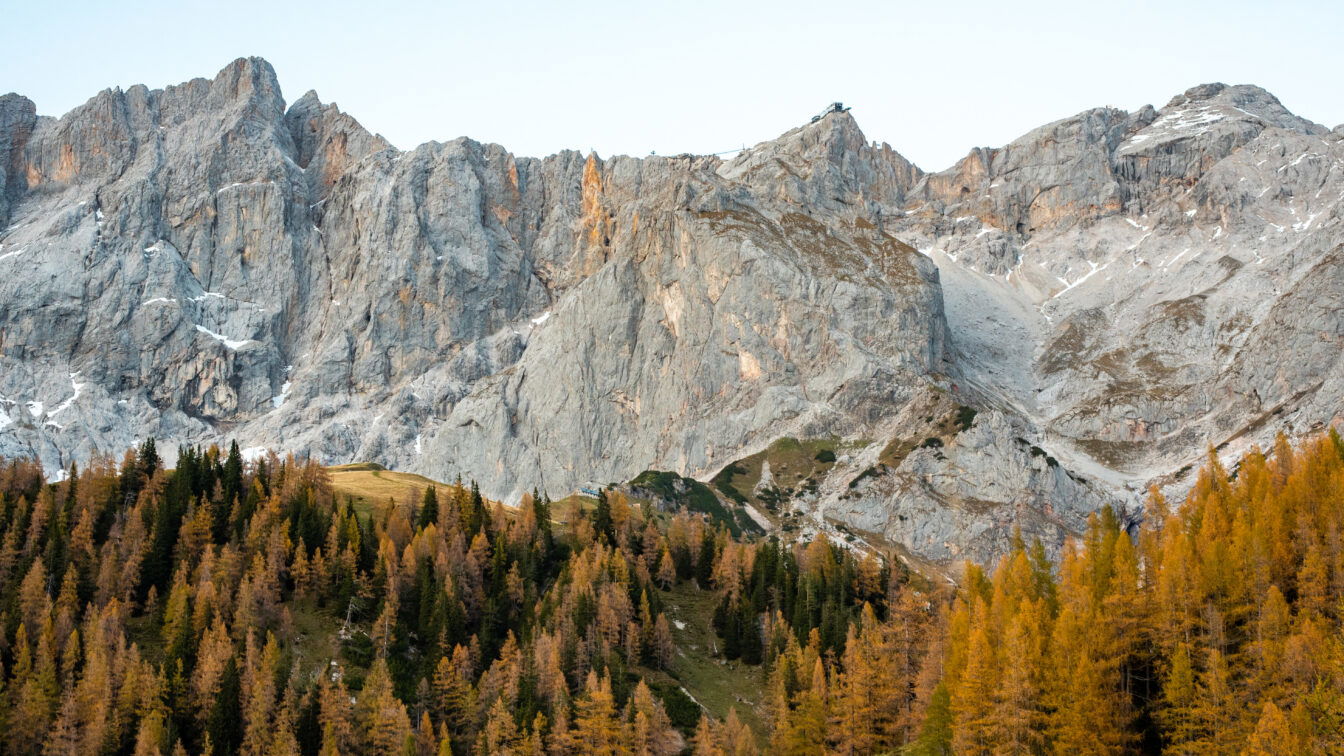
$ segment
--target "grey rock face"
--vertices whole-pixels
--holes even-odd
[[[743,180],[721,175],[722,161],[711,158],[599,159],[566,152],[543,160],[516,158],[500,148],[463,139],[400,153],[310,92],[287,110],[265,61],[240,59],[216,76],[165,90],[106,91],[64,118],[40,124],[22,150],[29,183],[4,244],[15,252],[0,293],[6,303],[3,395],[15,410],[1,440],[7,453],[37,453],[52,466],[153,433],[164,441],[201,441],[230,436],[331,459],[367,458],[445,476],[460,470],[500,497],[540,484],[558,493],[588,478],[620,479],[649,466],[709,474],[751,443],[767,443],[783,430],[822,434],[868,427],[922,375],[944,369],[941,305],[933,264],[869,224],[865,210],[845,210],[837,228],[809,216],[811,204],[843,205],[864,194],[900,200],[898,177],[908,185],[915,169],[889,150],[868,148],[848,115],[832,117],[773,158],[813,166],[815,174],[780,176],[743,164]],[[82,446],[88,419],[105,433]]]
[[[7,227],[10,205],[26,190],[26,178],[23,173],[24,163],[22,159],[24,145],[30,137],[36,121],[35,105],[28,99],[12,93],[0,96],[0,227]]]
[[[1150,481],[1180,487],[1188,483],[1180,469],[1197,461],[1207,443],[1231,458],[1255,444],[1266,446],[1276,431],[1304,432],[1339,419],[1342,397],[1333,379],[1340,353],[1339,262],[1341,201],[1344,197],[1344,153],[1326,129],[1290,114],[1269,94],[1255,87],[1214,84],[1191,89],[1159,111],[1085,113],[1031,133],[997,152],[964,199],[946,188],[981,169],[971,158],[913,190],[925,198],[894,233],[919,245],[939,262],[956,360],[964,380],[993,402],[1021,413],[1043,432],[1042,443],[1074,470],[1089,473],[1118,490],[1141,491]],[[1020,350],[997,349],[985,330],[1012,334]],[[1078,135],[1067,149],[1057,134]],[[1015,198],[1036,197],[1023,211]]]
[[[1069,534],[1083,531],[1089,514],[1107,506],[1130,503],[1094,481],[1069,471],[1026,438],[1035,434],[1028,422],[995,409],[980,414],[973,426],[942,447],[917,447],[893,470],[865,479],[853,488],[829,486],[825,515],[875,533],[923,558],[944,562],[959,558],[983,561],[1003,552],[1016,530],[1029,540],[1039,538],[1053,552]]]
[[[1206,439],[1234,449],[1339,412],[1339,369],[1341,141],[1255,87],[1196,86],[1160,110],[1097,109],[1045,126],[1002,148],[976,151],[950,170],[928,175],[886,146],[869,143],[848,113],[834,113],[725,160],[694,156],[604,159],[567,152],[535,160],[465,138],[399,151],[311,91],[287,108],[268,63],[241,58],[216,75],[161,90],[107,90],[60,119],[40,118],[24,97],[0,97],[0,455],[35,454],[51,469],[156,436],[162,448],[232,439],[335,461],[370,460],[439,477],[475,477],[488,495],[510,499],[537,485],[558,496],[589,480],[620,481],[652,467],[703,478],[780,437],[842,437],[862,447],[801,503],[819,523],[847,522],[933,560],[993,558],[1016,526],[1055,545],[1101,505],[1137,513],[1139,492],[1148,481],[1167,482]],[[848,485],[930,411],[965,405],[982,410],[971,426]]]

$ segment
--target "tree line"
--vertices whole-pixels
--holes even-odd
[[[966,564],[955,586],[924,577],[892,559],[818,537],[807,544],[740,538],[697,513],[659,513],[604,490],[594,507],[561,510],[543,494],[526,495],[516,509],[485,501],[474,483],[425,488],[403,501],[366,502],[337,494],[321,465],[272,455],[247,464],[237,449],[183,447],[167,470],[151,439],[118,462],[101,458],[49,485],[39,464],[22,458],[0,462],[0,751],[16,754],[749,754],[1338,753],[1344,743],[1344,442],[1332,432],[1294,446],[1281,437],[1268,455],[1254,450],[1228,471],[1213,453],[1179,506],[1151,491],[1143,524],[1131,533],[1103,509],[1053,564],[1041,546],[1016,539],[993,570]],[[684,591],[712,590],[718,661],[761,673],[737,675],[765,724],[755,731],[733,710],[716,719],[687,697],[670,671],[679,655],[668,604]]]

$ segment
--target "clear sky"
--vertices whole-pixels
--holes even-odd
[[[563,148],[594,149],[601,155],[721,151],[768,139],[808,119],[830,101],[843,99],[871,140],[885,141],[927,170],[946,168],[975,146],[998,146],[1036,126],[1097,105],[1160,105],[1192,85],[1212,81],[1259,84],[1278,96],[1290,110],[1330,127],[1344,122],[1344,4],[1337,0],[1095,3],[1087,0],[1002,2],[835,0],[744,2],[605,0],[562,2],[257,1],[27,2],[4,0],[0,13],[0,92],[14,90],[35,100],[41,114],[59,115],[109,86],[164,85],[213,74],[237,56],[260,55],[273,63],[289,102],[311,88],[405,150],[424,141],[467,135],[527,155],[545,155]]]

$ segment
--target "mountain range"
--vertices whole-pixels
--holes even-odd
[[[1137,112],[1100,107],[1045,125],[1000,148],[976,148],[950,169],[930,174],[866,135],[842,108],[731,156],[522,156],[465,138],[400,150],[312,92],[287,105],[270,64],[246,57],[208,78],[163,88],[108,89],[57,120],[14,93],[0,100],[0,456],[36,456],[50,472],[156,437],[160,449],[236,439],[255,455],[267,447],[331,462],[370,461],[440,479],[476,479],[485,495],[512,502],[535,487],[556,496],[661,470],[704,481],[769,527],[879,541],[928,564],[998,556],[1018,530],[1055,548],[1104,506],[1136,522],[1148,487],[1182,491],[1210,446],[1226,458],[1339,420],[1344,403],[1340,340],[1344,333],[1344,126],[1329,129],[1292,114],[1260,87],[1205,84]],[[791,442],[824,446],[802,478],[769,452]]]

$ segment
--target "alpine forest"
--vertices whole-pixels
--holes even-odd
[[[1052,563],[1041,544],[1016,540],[992,571],[966,564],[955,581],[919,574],[897,557],[857,552],[822,537],[784,547],[776,538],[743,539],[703,514],[659,509],[604,490],[595,502],[528,496],[516,509],[485,501],[475,487],[460,482],[374,502],[337,490],[326,467],[271,455],[246,464],[238,450],[181,448],[175,469],[164,469],[152,439],[119,462],[101,459],[48,485],[38,464],[17,458],[0,467],[0,747],[7,754],[406,754],[1093,754],[1136,753],[1281,755],[1344,751],[1344,445],[1334,432],[1294,446],[1282,437],[1269,454],[1252,451],[1229,471],[1211,454],[1185,501],[1173,505],[1154,490],[1142,525],[1128,532],[1105,510]]]

